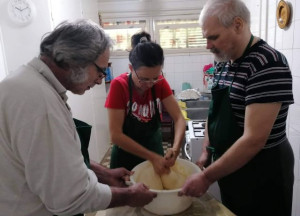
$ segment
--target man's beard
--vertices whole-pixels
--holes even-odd
[[[224,53],[217,49],[213,48],[211,50],[210,48],[210,53],[211,51],[214,55],[215,59],[215,61],[220,62],[226,62],[230,60],[230,56],[228,54]]]

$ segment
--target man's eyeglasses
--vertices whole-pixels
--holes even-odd
[[[92,63],[94,64],[96,68],[98,73],[99,73],[99,77],[102,78],[103,78],[107,75],[105,71],[106,71],[106,68],[103,68],[99,67],[96,63]]]
[[[145,78],[140,78],[135,70],[134,71],[138,79],[141,84],[153,84],[153,85],[163,80],[165,78],[156,79],[152,79],[152,80]],[[163,72],[161,72],[161,73],[163,77]]]

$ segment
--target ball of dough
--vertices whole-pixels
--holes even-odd
[[[140,170],[135,180],[137,182],[143,183],[149,187],[150,189],[163,190],[163,187],[162,182],[160,177],[154,170],[152,163],[148,163],[143,170]]]
[[[161,179],[163,187],[168,190],[181,188],[183,185],[188,175],[188,174],[183,167],[178,164],[176,160],[175,165],[170,168],[170,173],[168,174],[161,175]]]

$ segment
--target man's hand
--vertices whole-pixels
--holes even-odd
[[[200,156],[198,160],[197,159],[196,163],[200,168],[202,170],[209,165],[210,165],[211,156],[209,152],[207,151],[203,151]]]
[[[133,207],[141,207],[151,202],[157,195],[155,192],[150,191],[148,187],[142,183],[138,183],[126,188],[123,188],[111,187],[112,193],[112,199],[109,208],[118,206],[122,206],[127,205]]]
[[[128,205],[132,207],[140,207],[145,205],[151,202],[157,195],[156,193],[150,191],[148,187],[145,185],[141,183],[137,183],[130,187],[129,187],[132,192],[132,194],[129,199],[128,201]]]
[[[109,169],[93,161],[91,161],[91,168],[95,173],[100,183],[107,184],[111,186],[120,187],[126,187],[125,181],[129,181],[129,176],[133,174],[133,172],[126,170],[128,169],[123,168]]]
[[[181,191],[179,191],[178,195],[181,196],[186,195],[184,196],[201,197],[207,191],[211,183],[207,177],[205,176],[204,172],[200,172],[192,175],[187,179],[182,188]]]

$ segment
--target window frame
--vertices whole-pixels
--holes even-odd
[[[175,19],[174,18],[174,16],[164,16],[160,16],[154,19],[153,20],[154,38],[156,41],[156,42],[160,44],[159,29],[163,29],[167,26],[159,25],[159,26],[155,23],[158,21],[168,20],[173,19],[173,20],[177,20],[181,19],[183,20],[190,19],[194,19],[198,20],[199,16],[199,14],[190,14],[188,15],[179,15],[175,16],[177,18]],[[170,48],[164,48],[164,52],[167,54],[173,54],[195,53],[209,53],[209,51],[204,47],[200,47],[196,48],[178,48],[172,49],[174,48],[168,49]],[[172,30],[175,26],[176,28],[181,27],[185,27],[183,28],[192,27],[199,27],[199,24],[197,23],[193,23],[195,24],[172,24]]]
[[[198,19],[199,15],[200,14],[178,15],[171,15],[165,16],[161,15],[155,16],[154,15],[150,16],[134,16],[131,18],[127,17],[129,16],[124,16],[117,18],[102,18],[102,22],[114,22],[131,21],[135,21],[144,20],[146,21],[145,25],[139,24],[132,24],[132,26],[140,26],[142,30],[144,30],[148,32],[151,36],[153,41],[154,41],[159,44],[160,44],[159,32],[159,29],[165,28],[164,27],[156,25],[156,22],[166,20],[173,19],[177,20],[182,19]],[[191,53],[206,54],[210,52],[204,47],[199,47],[201,48],[178,48],[170,49],[164,48],[164,53],[167,54],[182,54]],[[111,52],[111,56],[114,57],[120,56],[125,57],[123,56],[128,56],[129,50],[112,50]],[[124,29],[128,26],[124,25],[121,25],[116,28],[113,26],[104,27],[104,30],[109,29]],[[194,27],[198,25],[198,24],[194,23],[196,24],[180,24],[176,25],[176,27],[181,26],[185,28],[188,26],[189,27]]]
[[[151,34],[150,29],[150,23],[149,18],[145,17],[135,17],[131,18],[123,17],[121,18],[115,18],[103,19],[102,23],[109,22],[113,22],[132,21],[146,20],[145,24],[132,24],[129,28],[140,27],[142,28],[140,29],[146,31]],[[124,56],[128,55],[129,51],[130,50],[112,50],[111,52],[111,56]],[[121,25],[117,27],[119,28],[115,28],[115,26],[102,27],[105,29],[103,30],[116,29],[114,30],[123,29],[128,29],[128,27],[127,25]]]

